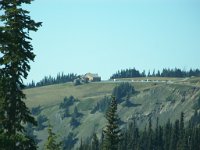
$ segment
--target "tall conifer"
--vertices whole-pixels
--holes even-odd
[[[95,132],[92,137],[92,143],[91,144],[92,150],[99,150],[99,141],[97,136]]]
[[[108,122],[108,123],[105,128],[104,131],[104,137],[103,146],[103,150],[116,150],[118,149],[118,145],[121,139],[121,130],[119,128],[119,118],[117,114],[117,102],[115,98],[116,97],[112,97],[111,103],[108,109],[106,114],[106,118]]]
[[[23,9],[22,6],[24,4],[31,4],[32,0],[1,0],[0,3],[1,16],[0,17],[1,24],[0,29],[1,38],[0,39],[0,69],[1,75],[0,94],[1,104],[0,121],[1,133],[4,138],[0,140],[4,140],[3,145],[1,145],[1,148],[11,150],[21,149],[19,150],[28,149],[36,149],[36,145],[32,139],[26,136],[23,124],[29,123],[36,124],[36,123],[29,110],[24,103],[25,95],[22,90],[24,88],[23,79],[26,79],[30,68],[29,61],[33,61],[35,56],[33,52],[32,53],[33,48],[30,42],[31,40],[29,35],[29,31],[37,31],[37,29],[41,24],[34,21],[29,15],[29,11]]]

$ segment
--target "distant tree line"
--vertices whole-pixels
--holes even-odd
[[[154,69],[151,73],[149,70],[147,74],[145,71],[141,72],[137,70],[134,68],[132,69],[126,69],[118,71],[111,76],[110,79],[122,78],[126,78],[141,77],[190,77],[195,76],[199,77],[200,75],[200,70],[198,69],[191,69],[188,71],[182,70],[178,68],[171,69],[167,69],[165,68],[161,71],[158,70],[157,73]]]
[[[78,77],[77,74],[71,73],[65,75],[64,73],[58,73],[56,77],[49,76],[45,76],[42,80],[36,83],[33,80],[30,84],[29,82],[26,87],[28,88],[39,87],[49,85],[57,84],[61,83],[72,82]]]
[[[126,69],[118,71],[111,76],[110,79],[121,78],[125,78],[140,77],[145,77],[146,75],[144,70],[141,74],[138,70],[137,71],[134,67],[133,69]]]

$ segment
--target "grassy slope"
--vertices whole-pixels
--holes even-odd
[[[40,105],[44,107],[51,106],[55,105],[61,102],[62,102],[64,97],[67,96],[73,95],[75,97],[82,99],[88,99],[86,98],[96,99],[100,96],[110,94],[112,90],[112,88],[117,84],[110,84],[106,83],[106,84],[101,83],[95,84],[97,83],[93,83],[77,86],[75,86],[71,83],[65,83],[67,84],[62,84],[46,86],[37,88],[29,89],[25,90],[25,94],[27,95],[27,99],[26,102],[29,107],[34,107]]]
[[[99,83],[91,83],[79,86],[75,86],[71,83],[61,84],[48,86],[37,88],[29,89],[25,90],[27,97],[26,103],[30,108],[35,107],[40,105],[42,108],[41,114],[47,116],[54,128],[54,131],[62,138],[67,135],[70,131],[75,133],[78,138],[84,138],[90,136],[94,131],[100,133],[102,128],[105,124],[104,114],[98,112],[94,114],[90,114],[90,111],[97,101],[106,95],[110,95],[114,87],[120,83],[116,82],[103,82]],[[150,82],[140,83],[136,82],[132,83],[135,88],[139,93],[134,95],[130,99],[132,103],[136,104],[137,107],[124,107],[123,103],[120,104],[118,108],[118,112],[121,119],[126,122],[132,118],[136,118],[138,120],[138,124],[142,127],[146,125],[149,117],[152,117],[153,122],[155,122],[157,116],[160,118],[160,122],[164,123],[169,117],[172,121],[179,117],[181,111],[185,112],[187,121],[189,119],[193,112],[192,108],[197,98],[200,94],[199,84],[200,82],[200,78],[174,79],[176,78],[151,78],[151,80],[169,80],[174,82],[170,84],[164,83],[154,83]],[[83,113],[83,117],[80,120],[81,124],[78,128],[72,129],[69,124],[70,118],[61,119],[62,112],[59,108],[59,104],[62,102],[64,97],[71,95],[78,98],[82,101],[76,103],[70,107],[70,111],[72,112],[75,105],[77,106],[81,113]],[[46,138],[47,134],[46,128],[45,130],[39,132],[35,132],[39,138],[43,140],[39,145],[41,149],[43,144],[43,143]],[[165,100],[169,97],[174,100],[174,103]],[[139,80],[144,80],[142,79],[136,79]]]
[[[106,95],[110,95],[114,87],[120,83],[118,82],[95,82],[97,83],[83,84],[85,85],[75,86],[71,83],[60,84],[47,86],[36,88],[28,89],[24,91],[27,96],[26,103],[29,107],[35,107],[39,105],[44,107],[51,106],[58,104],[62,102],[64,97],[73,95],[75,97],[83,100],[86,99],[92,99],[96,100]],[[151,87],[152,83],[135,83],[133,84],[137,91],[138,90],[144,89],[150,87]]]

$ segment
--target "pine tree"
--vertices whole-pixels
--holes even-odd
[[[183,138],[185,133],[184,124],[184,114],[185,113],[181,112],[180,125],[179,124],[180,128],[179,126],[180,130],[180,139],[182,139]]]
[[[21,1],[17,0],[1,0],[0,3],[1,16],[0,17],[1,24],[0,29],[0,51],[1,55],[0,62],[1,86],[0,91],[1,109],[0,116],[0,128],[3,139],[0,139],[6,141],[1,147],[3,149],[15,150],[18,149],[22,150],[25,149],[36,149],[36,145],[30,137],[26,136],[23,124],[30,123],[36,125],[36,122],[32,116],[29,110],[22,99],[25,99],[25,95],[22,90],[25,87],[22,80],[27,78],[30,68],[29,61],[33,61],[35,56],[33,52],[32,53],[33,48],[30,42],[31,40],[29,35],[29,31],[37,31],[37,28],[42,24],[36,22],[30,18],[28,11],[22,9],[22,5],[27,4],[31,4],[32,0],[26,0]]]
[[[176,120],[173,128],[172,136],[170,146],[170,150],[177,150],[177,146],[179,139],[180,133],[179,124],[179,120]]]
[[[139,142],[139,130],[137,126],[135,118],[134,117],[133,122],[130,122],[129,126],[128,124],[127,135],[127,142],[125,143],[127,147],[126,149],[131,150],[136,150],[138,148]]]
[[[187,144],[187,140],[185,136],[185,132],[184,121],[184,114],[185,113],[181,112],[180,125],[179,124],[180,128],[179,126],[180,130],[180,134],[178,144],[178,148],[176,149],[181,150],[187,150],[188,149]]]
[[[164,148],[165,150],[169,150],[170,146],[171,138],[172,134],[171,136],[172,132],[171,134],[172,130],[172,123],[171,125],[170,120],[168,120],[165,126],[164,131],[164,139],[165,143],[164,144]]]
[[[74,111],[72,115],[74,118],[77,118],[81,115],[78,110],[77,106],[75,106]]]
[[[99,141],[97,136],[96,133],[94,133],[92,138],[91,149],[94,150],[99,150]]]
[[[34,135],[34,129],[32,124],[28,123],[25,128],[26,132],[26,135],[30,137],[37,143],[40,141],[37,137],[38,136]]]
[[[158,135],[159,139],[158,146],[158,150],[164,150],[164,146],[163,133],[163,129],[160,125],[159,128],[159,137]]]
[[[69,150],[73,149],[73,148],[77,141],[77,139],[73,132],[70,132],[67,137],[64,138],[63,143],[63,150]],[[82,144],[81,148],[83,146]]]
[[[45,150],[61,150],[61,145],[62,143],[61,142],[57,143],[56,139],[57,137],[55,133],[53,133],[52,128],[51,124],[50,126],[49,124],[48,131],[48,139],[45,145]]]
[[[148,141],[148,135],[146,126],[145,125],[144,131],[143,131],[141,136],[140,139],[140,149],[144,150],[147,149]]]
[[[128,144],[130,141],[129,140],[131,139],[128,139],[128,133],[127,132],[123,132],[122,135],[122,139],[124,139],[120,141],[119,145],[118,150],[126,150],[124,149],[128,150]]]
[[[153,150],[153,132],[152,125],[151,116],[149,119],[148,135],[148,141],[147,150]]]
[[[103,150],[117,150],[118,148],[118,143],[120,142],[121,138],[121,130],[119,128],[119,118],[117,114],[117,102],[115,98],[116,97],[112,97],[111,103],[108,109],[106,114],[106,118],[108,122],[108,123],[105,128],[104,131],[104,137],[103,146]]]
[[[80,146],[78,150],[84,150],[83,142],[82,141],[82,137],[81,140]]]
[[[155,145],[154,149],[157,150],[159,149],[159,141],[160,143],[159,139],[160,141],[159,136],[159,120],[157,117],[156,121],[156,125],[154,139],[154,145]]]

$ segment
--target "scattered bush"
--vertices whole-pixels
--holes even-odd
[[[42,124],[48,120],[46,117],[47,116],[41,115],[40,114],[37,118],[37,122],[38,124],[36,130],[43,130],[46,126]]]
[[[126,82],[122,83],[121,83],[113,89],[112,95],[115,96],[116,99],[118,103],[122,102],[122,98],[127,97],[125,96],[130,96],[130,95],[135,93],[135,89],[134,88],[130,83]]]
[[[74,85],[76,86],[81,85],[81,80],[78,78],[74,80]]]
[[[124,107],[129,107],[138,106],[136,105],[135,105],[130,101],[129,96],[127,96],[124,103],[123,104]]]
[[[71,106],[77,101],[79,100],[77,99],[72,96],[68,97],[70,98],[66,97],[64,98],[63,103],[60,104],[59,108],[64,108],[65,110],[66,107],[70,107]]]
[[[40,114],[41,112],[41,106],[37,106],[39,107],[33,107],[31,110],[32,115],[36,115],[35,116]]]
[[[64,110],[63,118],[68,117],[70,117],[71,116],[69,112],[69,107],[66,107]]]
[[[72,117],[77,118],[82,116],[83,114],[79,112],[77,107],[75,105],[74,111],[72,115]]]
[[[78,127],[80,124],[80,122],[74,117],[72,117],[70,121],[70,126],[72,126],[74,128]]]

